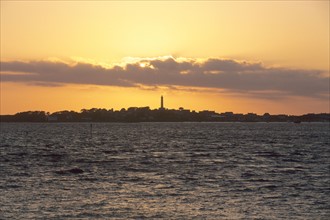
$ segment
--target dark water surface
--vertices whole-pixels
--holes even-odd
[[[31,123],[1,123],[0,156],[0,219],[143,219],[147,218],[182,219],[330,219],[330,132],[328,123],[293,124],[289,123],[146,123],[126,124],[94,123],[92,137],[90,131],[90,124],[76,123],[35,124]]]

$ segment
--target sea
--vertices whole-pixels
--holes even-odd
[[[201,123],[192,123],[1,123],[0,150],[0,219],[330,219],[330,123]]]

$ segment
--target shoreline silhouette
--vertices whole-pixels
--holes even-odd
[[[302,115],[292,115],[280,114],[272,115],[267,113],[260,115],[253,113],[242,114],[230,112],[218,113],[214,111],[205,110],[201,111],[196,111],[182,108],[176,109],[167,109],[162,106],[158,109],[151,109],[148,107],[130,107],[127,109],[123,108],[118,110],[99,108],[83,109],[79,112],[71,111],[67,110],[51,113],[43,111],[30,111],[20,112],[13,115],[0,115],[0,122],[290,122],[294,123],[307,122],[330,122],[330,113],[320,113],[318,114],[310,113]]]

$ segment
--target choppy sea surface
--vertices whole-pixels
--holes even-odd
[[[95,123],[91,124],[85,123],[1,123],[0,156],[0,219],[235,219],[330,219],[330,130],[329,123],[165,123]]]

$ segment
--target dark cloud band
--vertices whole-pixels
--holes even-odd
[[[171,58],[167,59],[142,60],[139,62],[122,66],[115,66],[111,68],[105,68],[101,66],[84,63],[78,63],[74,65],[69,65],[65,63],[41,61],[25,62],[16,61],[8,62],[1,62],[1,82],[25,82],[29,84],[33,82],[39,85],[76,83],[74,84],[89,84],[111,86],[136,87],[140,85],[155,86],[174,86],[197,87],[221,89],[229,92],[242,93],[255,93],[259,95],[263,93],[267,96],[273,91],[275,95],[288,96],[304,96],[322,98],[329,98],[329,77],[325,77],[323,72],[319,70],[303,70],[280,68],[268,68],[259,63],[238,62],[234,60],[214,59],[208,59],[202,62],[190,59],[183,61]]]

